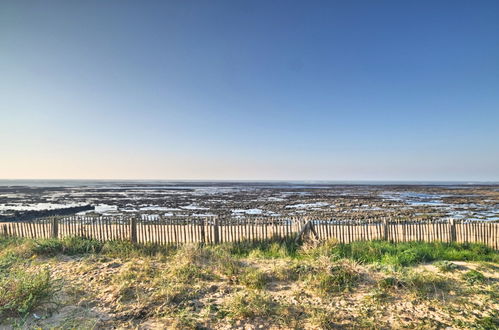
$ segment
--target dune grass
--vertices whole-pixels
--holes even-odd
[[[339,258],[346,258],[355,260],[362,263],[376,263],[400,266],[408,266],[428,262],[441,260],[454,261],[482,261],[499,262],[499,254],[489,247],[479,244],[442,243],[438,242],[431,243],[417,242],[392,243],[384,241],[373,241],[371,242],[354,242],[350,244],[340,244],[334,247],[331,251],[331,255],[335,255]]]
[[[458,269],[452,261],[467,261],[499,263],[499,253],[480,244],[414,243],[393,243],[378,241],[341,244],[331,241],[320,244],[300,245],[291,240],[284,241],[274,240],[259,243],[247,242],[211,246],[187,245],[180,247],[133,244],[129,242],[105,242],[73,237],[59,240],[49,239],[40,240],[0,238],[0,317],[21,317],[52,301],[59,287],[45,263],[51,260],[56,263],[62,255],[75,256],[90,268],[96,263],[116,263],[116,272],[111,276],[103,279],[107,294],[113,302],[116,315],[124,319],[146,318],[150,316],[175,318],[179,328],[190,327],[197,322],[192,315],[193,302],[222,289],[226,298],[221,302],[206,306],[204,312],[212,322],[221,319],[273,318],[283,325],[291,320],[327,328],[335,326],[337,317],[326,307],[313,306],[307,311],[290,312],[301,305],[289,306],[277,301],[268,293],[270,284],[283,283],[288,286],[293,285],[303,291],[295,298],[317,297],[318,301],[330,301],[342,295],[352,294],[363,286],[369,286],[373,292],[367,297],[380,304],[394,294],[411,294],[417,299],[446,301],[449,291],[458,291],[457,286],[444,276]],[[485,275],[476,270],[461,271],[459,279],[466,286],[480,286],[483,292],[489,283]],[[408,267],[433,262],[440,274],[411,271]],[[373,280],[365,281],[367,269],[378,269],[377,265],[389,266]],[[493,314],[483,317],[482,323],[486,325],[496,322]],[[262,269],[262,264],[276,265]]]
[[[204,246],[203,250],[236,258],[277,259],[281,258],[298,259],[315,258],[319,256],[327,256],[335,260],[348,259],[364,264],[379,264],[399,266],[407,266],[436,261],[478,261],[499,263],[499,254],[492,249],[481,244],[473,244],[412,242],[392,243],[385,241],[361,241],[348,244],[341,244],[330,241],[313,248],[304,248],[291,240],[272,240],[260,242],[252,242],[226,243],[215,246]],[[4,251],[12,251],[16,250],[18,255],[22,252],[23,257],[29,257],[34,255],[50,257],[59,254],[70,255],[99,254],[114,257],[169,256],[173,255],[178,251],[178,247],[147,244],[135,244],[125,241],[118,241],[102,242],[85,238],[71,237],[60,239],[40,239],[36,240],[0,237],[0,249]],[[0,255],[0,269],[16,257],[16,253],[4,253]]]
[[[10,315],[19,316],[25,315],[38,305],[51,301],[56,289],[54,282],[51,277],[50,271],[46,268],[28,271],[24,269],[25,264],[30,261],[25,258],[31,254],[29,250],[20,241],[9,239],[2,239],[0,243],[1,248],[0,253],[0,318]]]

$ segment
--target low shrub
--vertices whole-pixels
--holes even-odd
[[[45,303],[50,302],[55,292],[55,287],[50,275],[50,271],[47,269],[34,273],[29,272],[19,269],[13,269],[5,276],[0,276],[0,316],[5,315],[25,315],[37,307]]]
[[[13,251],[9,250],[10,251],[6,251],[0,255],[0,274],[5,271],[9,271],[10,267],[22,261],[23,259],[17,254]]]

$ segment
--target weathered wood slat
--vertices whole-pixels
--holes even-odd
[[[294,237],[305,230],[312,231],[313,236],[320,240],[334,239],[341,243],[379,239],[383,239],[395,242],[420,241],[437,242],[480,243],[499,250],[499,223],[483,221],[449,220],[440,220],[433,222],[427,219],[413,219],[405,220],[399,219],[359,218],[351,221],[339,220],[327,217],[280,218],[276,217],[266,218],[260,217],[232,218],[182,218],[147,216],[136,218],[68,216],[62,218],[51,218],[22,222],[8,222],[0,224],[0,235],[33,238],[58,238],[77,236],[103,241],[116,240],[128,240],[139,243],[151,243],[164,245],[173,244],[177,245],[187,243],[215,244],[229,242],[251,241],[256,242],[272,238],[282,240]]]

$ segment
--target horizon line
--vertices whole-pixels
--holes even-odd
[[[332,179],[334,180],[326,179],[92,179],[70,178],[0,178],[0,181],[92,181],[123,182],[128,181],[130,182],[134,181],[149,182],[256,182],[254,183],[263,182],[294,182],[307,183],[305,182],[314,183],[338,183],[349,182],[353,183],[358,182],[387,183],[462,183],[469,184],[478,183],[499,184],[499,181],[491,180],[418,180],[396,179],[353,179],[355,180],[347,179]]]

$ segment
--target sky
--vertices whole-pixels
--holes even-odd
[[[0,179],[112,179],[323,180],[499,181],[499,1],[190,1],[186,0],[170,1],[42,1],[4,0],[0,2]]]

